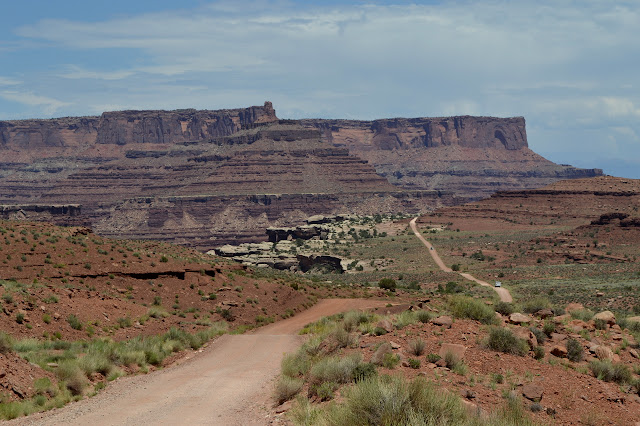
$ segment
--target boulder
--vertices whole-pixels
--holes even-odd
[[[545,319],[554,316],[554,314],[552,310],[548,308],[547,308],[539,310],[535,314],[535,316],[540,317],[538,318]]]
[[[539,402],[542,398],[544,391],[544,387],[531,383],[527,383],[522,388],[522,393],[524,397],[530,400],[535,402]]]
[[[626,318],[627,323],[632,323],[632,322],[640,324],[640,316],[632,316],[634,317],[630,317]]]
[[[597,345],[599,346],[595,347],[594,352],[597,358],[601,360],[607,360],[611,361],[614,359],[614,355],[612,349],[607,346],[601,345]]]
[[[451,317],[449,316],[442,316],[434,318],[430,321],[435,325],[442,326],[447,328],[451,328],[453,321]]]
[[[558,357],[563,358],[567,356],[567,351],[566,347],[558,345],[554,345],[556,346],[553,346],[550,352],[553,355]]]
[[[532,321],[532,319],[528,316],[524,314],[520,313],[514,313],[509,316],[509,321],[513,324],[519,324],[528,323]]]
[[[612,325],[616,324],[616,321],[615,316],[612,312],[608,311],[604,311],[599,313],[594,316],[594,320],[604,320],[607,324]]]
[[[393,325],[389,320],[385,319],[382,320],[381,320],[376,324],[376,328],[380,328],[384,329],[387,333],[392,332],[394,329]]]
[[[440,349],[439,354],[443,360],[448,352],[452,353],[455,357],[462,361],[467,348],[464,345],[448,343],[443,343]]]

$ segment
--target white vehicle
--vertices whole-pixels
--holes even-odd
[[[496,281],[495,283],[495,287],[501,287],[501,283],[500,281]]]

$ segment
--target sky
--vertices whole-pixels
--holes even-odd
[[[5,0],[0,9],[0,120],[86,115],[125,109],[215,109],[244,107],[272,101],[280,118],[333,118],[364,119],[461,115],[525,116],[530,147],[553,162],[603,170],[608,174],[640,179],[640,1],[564,0],[514,1],[395,1],[179,0],[112,0],[105,2],[70,0]]]

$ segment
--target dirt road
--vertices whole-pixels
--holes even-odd
[[[441,259],[433,245],[426,240],[420,233],[417,228],[416,221],[417,217],[410,221],[410,225],[412,230],[416,236],[427,248],[433,259],[440,269],[445,272],[454,272],[451,268],[447,267]],[[475,282],[480,285],[494,289],[498,295],[501,301],[511,303],[513,300],[509,292],[506,288],[497,288],[486,282],[478,279],[467,273],[458,273],[463,277],[468,280]]]
[[[273,380],[279,374],[280,362],[284,353],[294,351],[302,343],[302,338],[296,334],[299,329],[321,317],[348,310],[384,306],[384,302],[359,299],[329,299],[320,301],[317,305],[289,319],[275,323],[244,335],[224,335],[183,363],[152,374],[121,378],[95,397],[77,402],[60,409],[15,420],[8,424],[33,425],[175,425],[181,424],[198,425],[268,425],[268,408],[272,403],[271,399]]]

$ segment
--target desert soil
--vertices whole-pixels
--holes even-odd
[[[260,425],[269,424],[269,409],[273,404],[271,397],[274,378],[278,375],[283,354],[294,351],[301,343],[303,338],[296,334],[298,330],[321,317],[353,309],[362,309],[385,306],[386,302],[361,299],[324,299],[313,307],[289,319],[272,324],[243,335],[224,335],[197,353],[192,354],[177,366],[146,375],[121,378],[95,397],[82,400],[63,408],[15,420],[8,423],[16,425],[81,425],[198,424],[221,425]]]
[[[430,255],[441,270],[445,272],[453,272],[452,269],[446,266],[439,256],[435,247],[422,236],[418,230],[416,224],[417,217],[410,221],[410,225],[412,230],[416,236],[427,248]],[[486,282],[478,279],[467,273],[458,273],[464,278],[486,287],[492,288],[496,291],[501,301],[511,303],[513,300],[511,295],[507,289],[503,288],[497,288]]]

